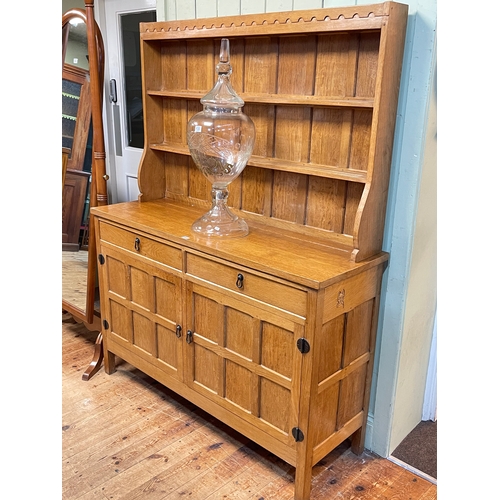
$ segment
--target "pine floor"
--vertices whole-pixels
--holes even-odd
[[[202,500],[293,500],[295,469],[124,362],[118,364],[116,373],[109,377],[102,369],[87,383],[81,377],[92,357],[96,332],[88,332],[83,325],[62,321],[62,500],[161,500],[181,499]],[[393,463],[367,452],[358,458],[345,442],[314,467],[311,500],[348,499],[437,500],[437,486]]]
[[[76,252],[68,251],[62,251],[62,297],[66,300],[80,309],[85,310],[86,306],[87,282],[87,273],[88,251],[81,250]]]

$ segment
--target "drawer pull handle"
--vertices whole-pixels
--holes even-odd
[[[243,282],[244,278],[243,274],[239,273],[237,276],[236,285],[236,287],[240,289],[243,288]]]
[[[188,330],[186,336],[186,341],[188,344],[192,343],[193,337],[193,332],[190,330]]]
[[[176,328],[176,334],[177,338],[180,338],[182,333],[181,334],[182,330],[182,327],[179,325],[177,325]]]
[[[137,252],[141,251],[140,250],[140,240],[138,237],[136,238],[135,239],[134,247]]]

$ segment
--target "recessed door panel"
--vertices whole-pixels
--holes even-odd
[[[254,331],[254,326],[255,320],[249,315],[231,308],[226,308],[225,315],[226,328],[225,331],[225,347],[229,350],[242,356],[249,360],[253,359],[253,349],[255,332]]]
[[[136,267],[131,266],[130,269],[131,293],[131,301],[148,310],[152,310],[151,303],[151,288],[150,277],[147,272]]]
[[[258,386],[255,385],[258,383],[258,377],[251,370],[244,367],[237,363],[230,360],[225,360],[225,377],[226,385],[225,396],[227,400],[238,406],[247,412],[256,414],[257,407],[256,396],[258,393]]]
[[[296,348],[294,346],[294,332],[289,330],[267,322],[263,322],[262,327],[262,331],[261,362],[262,366],[282,375],[288,379],[291,379],[293,366],[293,360]]]
[[[178,285],[174,282],[168,281],[155,276],[154,280],[155,294],[155,308],[156,314],[167,320],[175,323],[179,315],[178,309],[179,299],[178,297],[179,289]]]
[[[288,434],[293,426],[289,426],[290,413],[283,409],[290,407],[291,390],[290,390],[263,377],[260,377],[260,403],[259,407],[261,419]]]
[[[173,331],[158,324],[156,325],[157,345],[158,350],[157,355],[159,360],[173,370],[177,371],[180,360],[178,349],[179,340]]]
[[[107,320],[110,325],[111,333],[120,337],[125,341],[131,344],[133,340],[132,329],[130,319],[130,314],[126,307],[110,299],[109,306],[109,311]]]
[[[144,316],[133,311],[132,318],[134,337],[133,344],[149,355],[156,356],[156,337],[155,339],[156,332],[154,327],[154,323]]]
[[[129,298],[128,291],[128,287],[127,278],[128,276],[126,264],[112,256],[108,256],[106,260],[107,274],[109,291],[125,299]]]

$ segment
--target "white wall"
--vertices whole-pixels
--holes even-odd
[[[83,0],[62,0],[62,14],[73,8],[78,8],[85,9],[85,1]]]
[[[421,420],[427,373],[424,368],[428,366],[437,300],[436,276],[437,272],[437,184],[436,180],[437,168],[437,129],[436,82],[434,73],[431,88],[431,94],[420,189],[408,286],[408,290],[401,342],[401,348],[394,401],[394,411],[389,450],[390,454]]]

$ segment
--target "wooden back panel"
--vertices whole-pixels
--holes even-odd
[[[389,2],[375,5],[218,18],[141,24],[144,111],[146,143],[139,173],[140,201],[146,201],[164,197],[195,205],[209,206],[211,186],[192,161],[187,145],[186,126],[190,117],[202,109],[199,99],[214,85],[221,37],[230,38],[233,87],[246,103],[244,111],[256,124],[256,141],[252,157],[240,177],[231,183],[229,204],[250,223],[259,222],[302,238],[347,250],[353,260],[360,261],[381,251],[397,101],[407,13],[407,5]]]

